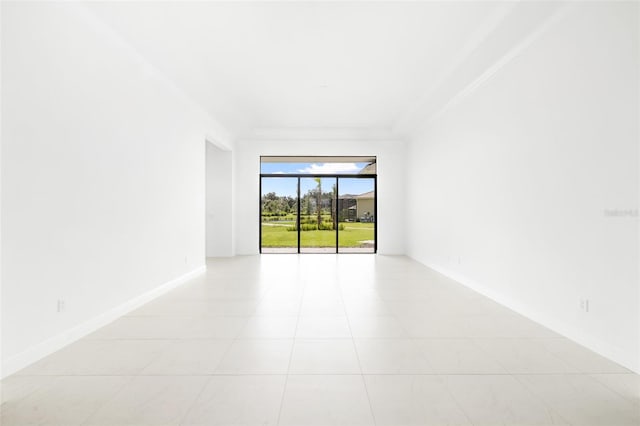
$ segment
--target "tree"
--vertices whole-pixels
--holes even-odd
[[[311,191],[309,191],[301,197],[301,213],[303,212],[305,213],[307,217],[311,215]]]
[[[336,230],[338,226],[338,217],[337,213],[338,205],[338,200],[337,187],[335,183],[332,187],[333,198],[330,201],[332,221],[333,225],[333,229]]]
[[[317,194],[317,222],[318,230],[322,229],[321,228],[322,222],[321,208],[322,204],[322,193],[321,178],[314,178],[318,185]]]

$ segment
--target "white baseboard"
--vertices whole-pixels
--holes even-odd
[[[423,262],[412,257],[415,260],[443,275],[469,288],[551,330],[633,371],[640,374],[640,361],[619,349],[588,334],[574,326],[563,322],[549,316],[533,310],[519,302],[489,289],[485,286],[463,275],[436,264],[427,262]]]
[[[206,271],[206,266],[202,265],[177,278],[163,284],[87,321],[46,340],[2,362],[2,378],[6,377],[78,340],[162,295]]]

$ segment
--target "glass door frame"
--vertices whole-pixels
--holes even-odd
[[[374,187],[374,243],[373,252],[364,252],[360,253],[354,252],[339,252],[339,226],[336,226],[335,233],[335,253],[330,254],[373,254],[377,253],[378,238],[377,189],[377,174],[368,174],[364,175],[358,174],[266,174],[260,173],[259,178],[259,252],[262,255],[262,194],[262,178],[278,178],[282,179],[291,178],[297,178],[297,209],[296,216],[297,238],[297,254],[308,254],[301,250],[301,203],[300,184],[302,178],[331,178],[336,179],[336,197],[335,201],[336,215],[338,218],[339,196],[340,198],[339,185],[340,179],[373,179]]]

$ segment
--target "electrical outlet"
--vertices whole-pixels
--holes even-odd
[[[590,308],[589,303],[590,303],[589,299],[583,298],[581,298],[580,301],[580,309],[586,313],[588,313]]]
[[[185,264],[188,264],[188,258],[189,257],[185,256],[184,261]]]
[[[57,312],[60,313],[64,312],[65,310],[65,302],[63,299],[59,299],[57,302]]]

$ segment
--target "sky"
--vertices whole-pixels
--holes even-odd
[[[273,163],[263,162],[261,165],[261,173],[266,174],[356,174],[365,167],[369,163]]]
[[[367,163],[317,163],[312,164],[308,163],[261,163],[261,172],[267,174],[302,174],[306,173],[313,174],[357,174]],[[297,189],[297,178],[284,178],[275,177],[273,178],[262,178],[262,195],[273,191],[278,195],[283,196],[287,195],[295,198]],[[340,178],[339,189],[340,195],[348,194],[357,195],[374,190],[374,179],[358,179]],[[317,184],[313,177],[301,178],[301,193],[304,194],[310,189],[316,188]],[[335,183],[336,178],[322,178],[323,191],[330,191]]]

